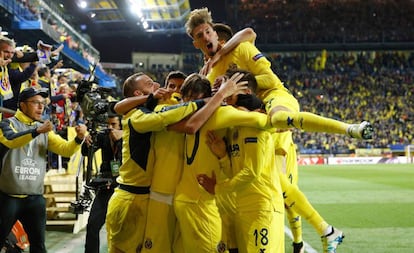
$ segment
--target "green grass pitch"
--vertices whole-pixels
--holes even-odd
[[[337,253],[359,253],[364,252],[387,253],[414,252],[414,164],[377,164],[373,165],[315,165],[299,167],[299,186],[313,205],[327,222],[344,231],[345,235],[344,241],[338,248]],[[303,219],[303,239],[313,248],[313,252],[322,252],[322,246],[318,233]],[[286,252],[292,252],[291,239],[286,235]]]

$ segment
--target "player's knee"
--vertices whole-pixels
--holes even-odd
[[[287,108],[281,107],[276,107],[274,108],[273,108],[269,115],[271,119],[271,122],[272,126],[281,129],[292,128],[293,122],[292,112],[288,111]]]

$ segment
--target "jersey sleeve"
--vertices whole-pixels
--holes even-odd
[[[199,100],[191,102],[178,104],[176,105],[163,107],[161,111],[157,112],[146,110],[142,108],[135,110],[130,111],[127,115],[130,114],[129,121],[136,132],[143,133],[153,131],[160,131],[164,129],[169,125],[177,122],[183,119],[191,114],[200,108],[204,105],[204,101]]]
[[[18,148],[23,146],[29,143],[32,139],[38,135],[36,131],[36,129],[31,129],[23,131],[18,132],[13,126],[11,122],[8,120],[3,120],[0,124],[0,143],[4,146],[10,149],[13,148]]]
[[[239,55],[240,59],[246,59],[246,63],[247,65],[246,70],[250,71],[255,77],[257,81],[258,85],[258,89],[268,89],[279,88],[283,85],[281,81],[273,71],[271,68],[271,63],[251,42],[245,42],[240,44],[241,45],[237,48]]]
[[[264,113],[245,111],[240,110],[231,106],[220,106],[216,111],[211,117],[208,122],[207,126],[209,130],[215,130],[237,126],[241,126],[257,128],[262,129],[268,129],[272,128],[268,115],[264,114]]]
[[[72,156],[75,152],[81,148],[81,145],[76,142],[75,139],[68,141],[63,138],[57,134],[53,132],[49,132],[48,135],[48,150],[49,150],[64,157],[68,157]]]

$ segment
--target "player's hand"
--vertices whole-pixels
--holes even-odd
[[[207,61],[200,70],[199,73],[200,75],[205,76],[207,75],[209,70],[207,68],[208,61]]]
[[[220,59],[221,58],[221,54],[217,52],[215,55],[207,60],[201,70],[200,70],[199,74],[206,76]]]
[[[117,141],[121,139],[122,137],[123,131],[121,130],[115,129],[111,129],[110,134],[109,132],[110,137],[113,141]]]
[[[220,159],[226,156],[227,155],[226,148],[226,144],[224,140],[216,135],[214,131],[208,131],[207,134],[207,139],[206,143],[209,147],[213,154],[217,156]]]
[[[213,66],[213,62],[211,58],[206,61],[205,62],[202,68],[200,69],[199,74],[204,76],[208,76],[207,75],[210,71]]]
[[[215,194],[216,176],[214,172],[214,170],[212,173],[212,177],[209,177],[205,174],[198,174],[197,177],[198,182],[205,190],[211,194]]]
[[[236,73],[232,75],[233,76],[223,82],[218,91],[218,93],[222,94],[224,98],[228,97],[234,94],[243,94],[245,89],[247,89],[247,81],[240,81],[240,80],[244,75],[244,74],[237,72]]]
[[[51,121],[50,120],[46,120],[45,122],[36,129],[37,133],[41,134],[42,133],[46,133],[53,130],[53,125]]]
[[[162,100],[166,100],[170,98],[171,94],[172,93],[165,88],[158,88],[153,94],[154,98]]]
[[[224,75],[222,76],[218,76],[215,80],[213,84],[212,91],[212,95],[216,94],[220,88],[221,84],[225,82],[226,78]]]

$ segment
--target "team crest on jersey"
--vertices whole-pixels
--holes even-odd
[[[227,247],[226,248],[226,244],[222,241],[220,241],[217,246],[217,252],[221,253],[225,252]]]
[[[253,60],[256,61],[265,56],[261,53],[256,54],[254,57],[253,55]]]
[[[147,238],[144,243],[144,247],[147,249],[151,249],[153,245],[152,240],[149,238]]]

